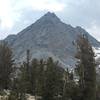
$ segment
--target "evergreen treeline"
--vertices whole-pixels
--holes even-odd
[[[75,57],[78,59],[79,59],[77,64],[75,70],[70,71],[67,67],[65,70],[62,66],[61,67],[58,61],[54,61],[50,56],[47,60],[41,59],[30,59],[30,50],[27,50],[26,57],[26,61],[21,64],[20,67],[17,67],[14,63],[13,57],[12,50],[7,43],[3,42],[0,45],[0,95],[3,95],[4,90],[9,90],[8,94],[8,100],[27,100],[27,95],[29,94],[34,96],[35,98],[35,100],[100,100],[100,85],[96,83],[96,71],[95,69],[96,65],[94,57],[95,56],[91,46],[86,36],[79,36],[78,40],[76,42],[77,52]],[[77,79],[74,78],[77,77]]]

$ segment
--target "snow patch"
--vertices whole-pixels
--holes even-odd
[[[96,56],[95,59],[96,59],[100,58],[100,48],[98,47],[93,47],[93,50]]]

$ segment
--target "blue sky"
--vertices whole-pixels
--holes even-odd
[[[33,23],[39,18],[47,12],[49,11],[54,12],[55,12],[58,17],[64,22],[68,24],[70,24],[75,27],[76,26],[80,26],[84,28],[92,35],[97,39],[100,41],[100,5],[100,0],[0,0],[0,39],[3,39],[10,34],[16,34],[26,27]]]

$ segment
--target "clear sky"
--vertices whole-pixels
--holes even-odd
[[[92,35],[97,39],[100,41],[100,5],[100,0],[0,0],[0,39],[3,39],[10,34],[16,34],[29,25],[33,23],[39,18],[47,12],[49,11],[54,12],[55,12],[58,17],[63,21],[68,24],[70,24],[75,27],[76,26],[80,26],[86,29]]]

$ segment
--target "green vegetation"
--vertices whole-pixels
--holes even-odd
[[[1,42],[0,47],[0,90],[7,89],[11,88],[10,87],[12,75],[13,69],[14,60],[13,59],[11,47],[10,49],[8,45],[6,42]]]
[[[80,79],[79,80],[79,84],[81,91],[81,95],[82,93],[81,98],[81,100],[96,100],[96,69],[95,71],[96,65],[94,57],[94,53],[90,44],[87,37],[84,35],[83,36],[79,36],[79,37],[77,41],[77,47],[78,49],[77,56],[76,56],[79,60],[79,65],[78,63],[77,68],[79,75]]]
[[[69,69],[65,69],[61,66],[60,65],[58,61],[54,61],[53,58],[49,57],[47,60],[41,59],[30,59],[30,50],[27,50],[26,57],[26,62],[23,62],[20,66],[20,68],[17,67],[17,64],[16,66],[17,70],[14,71],[14,61],[12,55],[12,51],[10,47],[4,42],[0,44],[0,94],[3,95],[4,93],[3,91],[9,89],[8,100],[27,100],[27,94],[29,94],[35,96],[35,99],[38,100],[38,99],[43,100],[99,100],[100,98],[100,85],[96,83],[96,72],[95,68],[96,66],[94,57],[94,53],[90,44],[85,36],[79,36],[79,37],[76,43],[77,45],[77,51],[76,58],[79,59],[77,64],[75,70],[71,71]],[[77,81],[73,78],[76,76],[79,77],[79,81]]]

